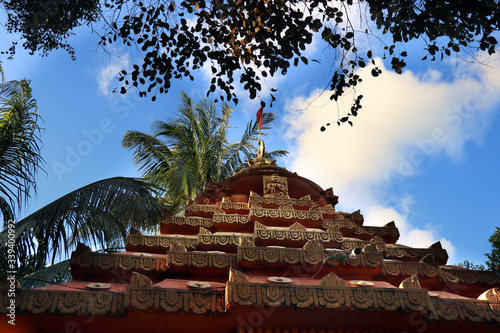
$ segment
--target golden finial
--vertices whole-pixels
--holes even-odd
[[[265,156],[265,145],[263,140],[259,139],[259,146],[258,150],[257,157],[253,158],[253,160],[248,159],[248,162],[249,166],[266,165],[275,165],[276,161],[272,161],[267,158],[263,157]]]

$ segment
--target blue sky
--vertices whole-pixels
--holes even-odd
[[[291,69],[287,76],[270,79],[269,84],[278,89],[278,102],[270,110],[278,115],[278,120],[266,141],[267,149],[288,149],[291,155],[277,163],[314,181],[324,188],[332,187],[340,199],[337,208],[344,211],[362,210],[366,225],[381,225],[394,220],[401,233],[400,243],[417,247],[426,247],[439,240],[448,251],[452,264],[466,259],[478,264],[485,261],[484,253],[489,251],[488,238],[499,224],[500,204],[497,190],[500,186],[500,120],[497,112],[500,107],[500,63],[497,56],[484,60],[489,66],[452,60],[421,62],[422,52],[407,60],[408,67],[401,76],[387,70],[378,79],[371,78],[367,69],[363,71],[365,80],[358,90],[364,95],[363,108],[351,127],[335,125],[338,110],[349,105],[350,96],[336,106],[322,91],[329,73],[328,54],[318,42],[307,53],[322,62]],[[153,120],[173,117],[181,88],[196,101],[204,96],[211,79],[205,70],[197,74],[195,81],[175,81],[168,94],[159,96],[155,102],[139,98],[134,90],[124,96],[110,93],[117,83],[114,78],[118,68],[132,65],[133,54],[122,50],[112,50],[122,57],[111,56],[96,48],[97,36],[91,35],[87,29],[79,29],[71,41],[76,50],[77,60],[73,62],[64,51],[53,52],[48,57],[30,56],[20,50],[13,60],[1,59],[8,80],[29,78],[38,106],[38,113],[44,118],[43,151],[47,173],[38,176],[39,193],[26,210],[21,213],[22,217],[69,192],[94,181],[115,176],[140,176],[132,161],[132,153],[120,147],[125,130],[148,131]],[[233,114],[231,140],[237,140],[249,120],[254,119],[260,99],[252,101],[242,97]],[[11,37],[1,34],[0,49],[6,49]],[[325,123],[332,123],[324,133],[319,130]],[[260,97],[268,103],[269,98],[264,91]],[[378,59],[378,65],[383,67],[383,61]]]

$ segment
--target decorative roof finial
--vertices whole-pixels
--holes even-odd
[[[276,161],[272,161],[267,158],[263,157],[265,156],[265,145],[263,140],[259,139],[259,146],[257,154],[257,157],[253,158],[253,160],[248,159],[248,162],[249,166],[266,165],[275,165]]]

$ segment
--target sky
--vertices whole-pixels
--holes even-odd
[[[360,71],[363,81],[356,91],[363,95],[362,108],[352,127],[346,124],[337,127],[337,115],[350,105],[351,93],[338,103],[330,101],[328,91],[324,91],[331,68],[331,55],[316,39],[307,51],[307,55],[320,61],[290,69],[286,77],[281,76],[268,80],[268,85],[278,89],[276,103],[265,111],[277,113],[278,118],[265,141],[267,150],[286,149],[290,155],[278,161],[279,165],[310,179],[325,189],[331,186],[339,197],[338,210],[350,212],[360,209],[365,218],[365,225],[381,226],[393,220],[401,233],[398,243],[425,248],[439,240],[450,256],[449,263],[454,264],[468,260],[476,264],[485,263],[484,253],[491,251],[487,239],[499,225],[500,151],[500,57],[481,58],[481,63],[461,61],[453,57],[434,62],[422,61],[421,45],[409,45],[408,66],[400,76],[387,68],[383,59],[376,58],[377,66],[383,69],[383,74],[376,78],[371,77],[369,67]],[[130,50],[112,49],[112,55],[97,48],[98,37],[85,28],[79,28],[69,42],[75,47],[77,60],[73,61],[65,51],[55,51],[46,57],[28,54],[20,49],[13,59],[0,58],[8,80],[30,79],[39,114],[43,118],[42,155],[46,162],[45,171],[37,176],[38,193],[18,216],[23,217],[69,192],[98,180],[118,176],[137,177],[141,176],[132,160],[132,153],[121,147],[121,141],[126,130],[149,131],[152,121],[174,117],[182,88],[195,102],[204,97],[210,83],[210,71],[204,69],[197,73],[194,81],[174,81],[168,94],[159,95],[156,101],[139,97],[134,90],[123,96],[111,93],[118,83],[116,79],[119,70],[131,67],[135,55]],[[242,134],[247,122],[254,119],[261,98],[269,104],[269,96],[264,92],[254,101],[242,95],[233,115],[229,139],[236,142]],[[13,37],[2,31],[0,35],[0,49],[6,49]]]

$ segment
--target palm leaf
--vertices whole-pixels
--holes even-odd
[[[152,126],[152,135],[139,132],[127,132],[122,142],[123,146],[134,151],[133,159],[143,173],[144,178],[163,189],[165,197],[170,204],[178,203],[177,208],[183,205],[179,202],[193,199],[207,187],[209,181],[220,181],[230,176],[236,171],[244,167],[248,158],[252,158],[255,154],[259,131],[257,123],[252,121],[248,123],[240,141],[230,145],[227,138],[229,123],[233,110],[225,103],[220,109],[210,100],[204,99],[196,104],[182,91],[176,111],[176,118],[170,118],[165,121],[155,121]],[[271,113],[264,113],[262,130],[268,130],[277,117]],[[281,150],[272,152],[266,155],[273,159],[285,155],[286,151]],[[165,150],[170,153],[164,155]]]
[[[70,269],[70,259],[62,261],[18,279],[20,283],[22,288],[27,289],[38,288],[68,281],[72,280]]]
[[[140,229],[145,226],[151,226],[157,223],[162,211],[161,203],[152,194],[156,194],[157,188],[139,179],[120,177],[115,177],[93,183],[76,190],[58,199],[16,223],[16,243],[20,253],[31,254],[37,252],[54,262],[56,257],[69,252],[79,242],[91,244],[98,248],[104,248],[116,238],[125,238],[127,228],[132,226]],[[7,244],[7,230],[0,232],[0,244]]]
[[[40,136],[41,130],[38,124],[40,118],[36,113],[36,101],[32,99],[31,90],[27,81],[22,79],[16,89],[7,89],[10,93],[0,100],[0,194],[9,204],[10,210],[14,211],[15,205],[19,209],[31,196],[32,189],[36,193],[36,185],[35,178],[38,171],[43,169],[44,161],[40,155],[41,143]]]

